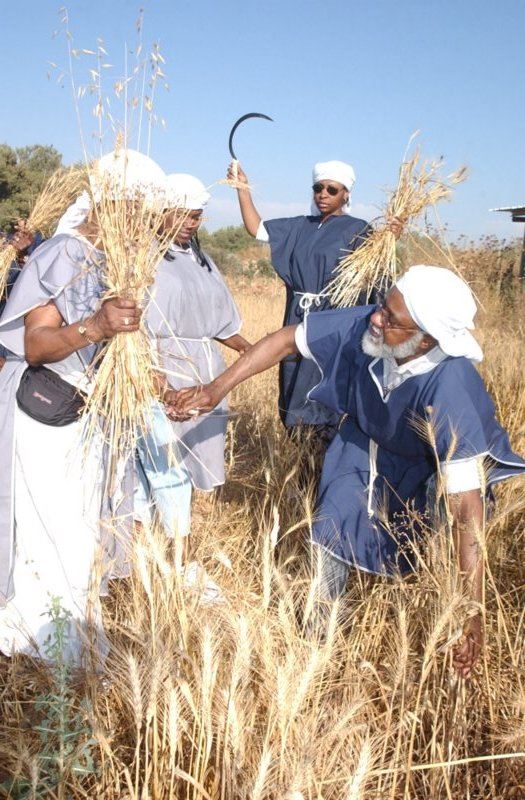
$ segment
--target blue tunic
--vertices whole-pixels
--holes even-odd
[[[301,307],[301,293],[322,294],[333,276],[333,271],[340,259],[357,248],[371,231],[370,226],[363,220],[346,215],[330,216],[321,226],[321,216],[304,216],[271,220],[264,222],[269,238],[273,267],[286,285],[286,305],[283,325],[301,323],[304,317],[304,311]],[[279,392],[279,408],[282,421],[288,428],[298,424],[337,425],[338,415],[317,403],[308,400],[307,394],[319,381],[319,371],[315,363],[298,356],[286,358],[280,365]],[[328,297],[321,297],[317,306],[314,302],[311,308],[312,312],[330,307]]]
[[[419,528],[409,520],[409,509],[425,516],[429,481],[437,472],[437,463],[483,456],[489,463],[486,478],[488,485],[525,472],[525,461],[512,451],[507,434],[495,419],[495,407],[478,372],[468,359],[447,357],[431,371],[408,379],[385,398],[381,391],[382,361],[365,355],[361,347],[361,340],[374,307],[327,311],[308,316],[307,343],[322,373],[322,380],[311,392],[312,398],[338,413],[348,415],[326,454],[319,490],[318,509],[313,529],[313,540],[342,560],[370,572],[382,574],[411,570],[410,543]],[[430,421],[435,439],[435,450],[413,423],[417,421]],[[377,475],[371,483],[371,440],[378,447],[374,457]],[[396,528],[396,541],[382,522],[382,517]]]

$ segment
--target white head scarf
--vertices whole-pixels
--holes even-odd
[[[89,179],[94,202],[99,202],[103,191],[110,193],[115,197],[132,199],[139,194],[153,204],[164,202],[166,176],[163,170],[149,157],[137,151],[129,149],[122,149],[105,155],[92,165]],[[59,221],[55,234],[74,234],[77,227],[85,221],[91,209],[91,197],[87,191],[82,193],[66,211]]]
[[[473,295],[467,284],[452,271],[441,267],[425,265],[417,265],[411,267],[396,284],[396,288],[401,292],[410,315],[418,327],[436,339],[441,349],[448,355],[457,357],[462,356],[477,362],[481,361],[483,357],[481,348],[469,330],[474,330],[474,319],[477,309]]]
[[[155,203],[164,195],[166,177],[164,171],[149,157],[137,151],[129,149],[121,149],[107,154],[93,165],[90,175],[90,183],[95,203],[103,190],[110,193],[117,199],[133,199],[138,196],[143,197],[148,201]]]
[[[338,182],[345,186],[349,195],[347,203],[342,208],[344,214],[349,214],[351,207],[351,193],[355,180],[355,172],[351,165],[341,161],[333,160],[332,161],[320,162],[314,165],[312,176],[313,184],[322,180],[330,180]],[[319,211],[314,198],[312,198],[311,207],[311,214],[315,216],[319,215]]]
[[[189,210],[203,210],[209,201],[211,196],[202,182],[197,178],[189,174],[181,173],[175,173],[167,176],[166,180],[167,192],[167,206],[183,208]]]
[[[72,205],[70,205],[60,219],[54,235],[65,234],[72,235],[76,232],[76,228],[84,222],[88,215],[91,209],[91,198],[88,192],[84,191],[75,201]]]
[[[139,193],[153,203],[164,203],[166,175],[153,159],[135,150],[119,150],[107,154],[94,163],[90,171],[89,181],[95,202],[99,201],[103,190],[111,192],[116,197],[132,199]],[[76,234],[76,228],[85,221],[91,209],[91,198],[88,192],[82,192],[73,204],[69,206],[59,220],[55,234],[66,233],[72,235]]]

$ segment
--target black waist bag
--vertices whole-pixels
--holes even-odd
[[[18,407],[31,418],[43,424],[55,427],[62,427],[77,421],[85,405],[86,395],[70,384],[62,379],[58,374],[43,366],[34,367],[28,366],[23,374],[16,395]]]

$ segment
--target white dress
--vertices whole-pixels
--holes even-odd
[[[102,292],[99,279],[99,254],[71,236],[57,236],[42,244],[29,259],[11,293],[0,322],[0,341],[9,350],[7,363],[0,373],[0,461],[3,481],[0,492],[0,650],[7,655],[20,652],[46,659],[50,657],[51,634],[56,631],[48,614],[54,599],[68,620],[62,656],[77,664],[81,662],[88,628],[97,641],[91,652],[102,659],[108,650],[101,623],[99,592],[104,571],[96,566],[100,554],[101,516],[104,482],[104,466],[102,441],[92,440],[88,451],[82,440],[82,420],[62,427],[54,427],[35,421],[17,408],[16,391],[26,367],[24,351],[24,316],[34,308],[53,301],[67,324],[79,322],[95,310]],[[72,384],[84,383],[96,349],[87,346],[58,362],[46,365]]]
[[[74,663],[79,663],[86,643],[86,620],[91,619],[93,632],[98,638],[95,649],[102,658],[107,649],[101,623],[98,584],[91,576],[98,573],[94,568],[99,542],[99,523],[103,484],[101,443],[94,441],[87,454],[81,440],[82,421],[58,428],[39,423],[15,408],[15,472],[14,479],[15,537],[13,578],[16,589],[15,595],[0,612],[0,649],[6,656],[15,651],[47,659],[53,627],[48,611],[53,598],[57,599],[63,613],[70,617],[63,656]]]

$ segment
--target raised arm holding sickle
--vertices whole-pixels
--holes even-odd
[[[246,174],[243,170],[238,162],[232,162],[229,166],[227,174],[227,178],[240,184],[245,184],[246,188],[237,188],[238,194],[239,204],[244,225],[248,233],[255,237],[258,231],[262,220],[254,204],[249,186],[249,182]],[[397,217],[392,217],[388,222],[388,226],[397,239],[399,239],[403,231],[404,226],[402,221]],[[333,213],[333,209],[330,207],[324,217],[326,217]]]
[[[449,270],[421,265],[410,269],[379,306],[320,312],[310,317],[307,326],[288,326],[263,338],[212,383],[166,394],[168,414],[176,418],[209,412],[239,383],[298,353],[319,363],[324,377],[312,392],[314,400],[347,415],[330,447],[331,459],[325,459],[312,535],[313,543],[323,548],[323,559],[335,558],[339,567],[358,567],[377,574],[395,574],[416,569],[382,527],[375,503],[376,493],[386,504],[390,521],[403,533],[399,515],[410,504],[418,514],[433,511],[428,505],[429,487],[436,475],[435,452],[449,502],[456,556],[466,595],[479,610],[467,621],[462,638],[452,651],[453,666],[462,677],[468,677],[478,659],[482,644],[483,559],[479,542],[484,522],[484,487],[479,475],[485,457],[490,457],[490,468],[484,476],[487,484],[525,473],[525,461],[512,451],[506,434],[497,421],[493,404],[472,362],[481,360],[482,352],[470,331],[476,307],[469,287]],[[406,420],[435,413],[435,450]],[[327,593],[328,600],[345,591],[348,571],[334,594]],[[368,447],[376,462],[375,476],[370,467]]]

